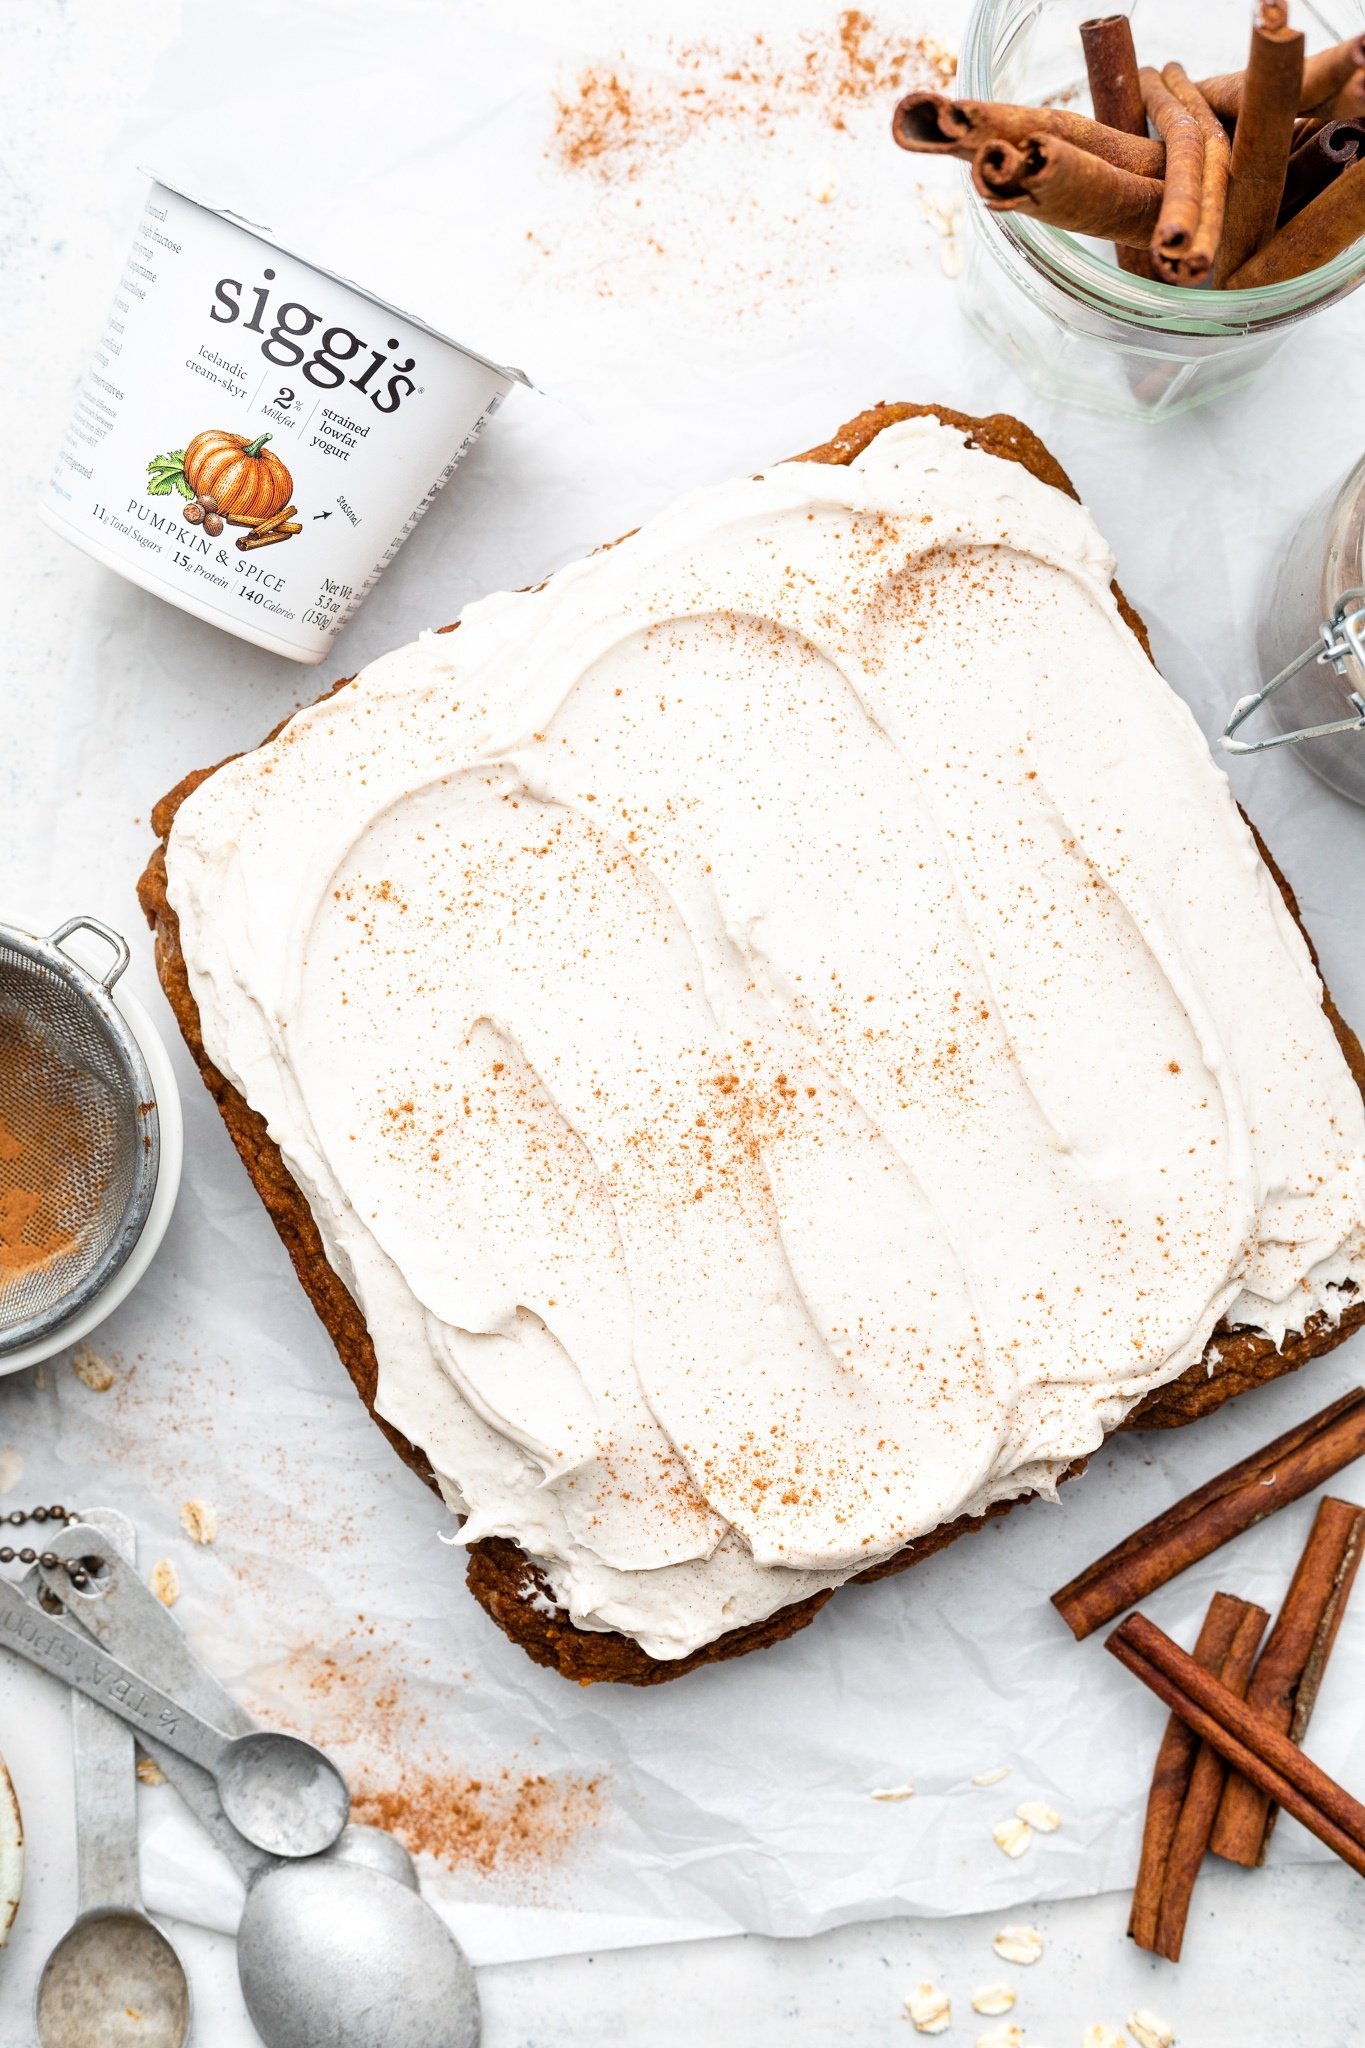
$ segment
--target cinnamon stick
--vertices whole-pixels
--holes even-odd
[[[952,123],[949,111],[954,104],[946,94],[918,89],[903,97],[893,111],[891,124],[893,140],[903,149],[916,153],[953,156],[969,161],[979,143],[971,143],[966,133]]]
[[[1304,36],[1287,25],[1285,8],[1271,0],[1262,0],[1254,24],[1244,87],[1233,136],[1223,240],[1211,274],[1214,287],[1222,286],[1272,236],[1282,200],[1296,114],[1301,101]]]
[[[284,541],[302,531],[302,523],[287,521],[240,536],[236,543],[238,551],[251,551]]]
[[[1284,1506],[1310,1492],[1365,1453],[1365,1389],[1356,1388],[1198,1488],[1101,1557],[1053,1596],[1053,1602],[1079,1641],[1202,1558]]]
[[[1017,213],[1062,229],[1139,248],[1149,245],[1160,211],[1162,196],[1161,182],[1129,173],[1052,134],[1030,135],[1019,147],[1001,139],[985,143],[973,163],[973,185],[992,211]]]
[[[1328,119],[1357,120],[1365,117],[1365,68],[1355,73],[1334,99],[1328,111]]]
[[[1095,119],[1106,126],[1131,135],[1147,137],[1148,128],[1130,19],[1126,14],[1113,13],[1080,22],[1080,33]],[[1115,256],[1118,266],[1130,274],[1149,277],[1156,275],[1149,252],[1115,243]]]
[[[1301,94],[1301,109],[1306,112],[1331,112],[1338,97],[1365,65],[1365,35],[1358,35],[1305,58]]]
[[[245,517],[229,515],[227,521],[228,525],[247,529],[253,532],[263,533],[292,518],[297,508],[292,504],[262,520]]]
[[[1137,175],[1160,179],[1164,169],[1165,145],[1146,135],[1129,135],[1062,108],[1034,108],[1004,103],[957,100],[932,92],[913,92],[901,100],[892,116],[892,136],[901,147],[914,152],[954,156],[972,161],[983,143],[997,138],[1020,145],[1034,135],[1056,136],[1098,158]]]
[[[1183,261],[1177,261],[1171,281],[1182,284],[1198,284],[1211,270],[1222,236],[1231,148],[1226,131],[1202,93],[1179,63],[1167,63],[1161,74],[1165,85],[1198,122],[1204,141],[1198,224]]]
[[[1358,159],[1278,230],[1274,237],[1224,280],[1227,290],[1255,289],[1290,279],[1319,268],[1365,235],[1365,160]]]
[[[1365,1507],[1329,1497],[1321,1503],[1283,1604],[1245,1692],[1249,1703],[1263,1711],[1297,1744],[1302,1741],[1365,1546]],[[1263,1792],[1246,1779],[1233,1774],[1223,1790],[1211,1841],[1214,1854],[1249,1868],[1263,1862],[1277,1811]]]
[[[1128,134],[1146,134],[1146,117],[1130,20],[1127,14],[1114,13],[1081,21],[1080,33],[1095,120]]]
[[[1208,272],[1208,264],[1197,275],[1189,270],[1189,258],[1200,220],[1205,140],[1200,123],[1153,67],[1143,67],[1139,75],[1145,110],[1167,148],[1161,207],[1149,250],[1158,273],[1171,282],[1195,282]]]
[[[1299,112],[1327,111],[1327,105],[1346,85],[1356,71],[1365,68],[1365,38],[1356,36],[1309,56],[1304,60],[1299,97]],[[1220,119],[1230,123],[1236,121],[1240,114],[1246,74],[1243,70],[1200,80],[1199,89]],[[1281,8],[1275,11],[1283,22],[1286,10]]]
[[[1148,1951],[1155,1950],[1158,1916],[1173,1843],[1201,1741],[1178,1716],[1172,1713],[1157,1752],[1145,1815],[1141,1850],[1127,1931],[1138,1946]],[[1214,1593],[1192,1653],[1196,1662],[1217,1676],[1221,1673],[1248,1604],[1223,1592]]]
[[[1333,120],[1322,124],[1294,150],[1290,158],[1280,216],[1281,225],[1295,214],[1365,152],[1365,120]]]
[[[1200,1742],[1171,1846],[1159,1905],[1153,1951],[1173,1962],[1179,1961],[1192,1893],[1208,1847],[1228,1773],[1223,1757],[1205,1740]],[[1265,1609],[1246,1603],[1220,1670],[1214,1674],[1236,1697],[1244,1697],[1259,1643],[1269,1618]]]
[[[1365,1807],[1314,1764],[1262,1713],[1206,1672],[1144,1615],[1131,1615],[1108,1637],[1105,1647],[1162,1699],[1231,1766],[1257,1784],[1361,1875],[1365,1875]]]

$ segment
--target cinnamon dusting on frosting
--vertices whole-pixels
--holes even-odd
[[[228,764],[183,803],[168,850],[169,887],[210,1054],[266,1117],[375,1338],[379,1412],[428,1453],[469,1540],[512,1536],[580,1626],[622,1630],[665,1658],[844,1579],[953,1517],[1052,1483],[1144,1394],[1185,1370],[1225,1310],[1269,1331],[1300,1326],[1360,1264],[1364,1121],[1301,939],[1266,890],[1255,851],[1193,725],[1130,640],[1108,589],[1113,564],[1081,508],[925,420],[887,429],[847,470],[795,464],[686,498],[633,537],[526,592],[469,606],[457,634],[398,652],[293,721],[289,743]],[[1251,1029],[1270,1003],[1277,1036]]]

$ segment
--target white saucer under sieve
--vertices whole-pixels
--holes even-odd
[[[0,1266],[0,1358],[55,1331],[103,1289],[132,1253],[151,1208],[160,1164],[160,1128],[154,1089],[142,1050],[111,998],[111,990],[129,963],[128,946],[116,932],[96,920],[78,916],[43,938],[0,924],[0,1236],[6,1256]],[[62,941],[83,928],[113,948],[114,960],[101,978],[89,973],[63,950]],[[51,1247],[40,1242],[25,1256],[25,1209],[36,1201],[61,1227]],[[48,1119],[71,1139],[44,1143],[36,1163],[32,1147],[13,1135],[30,1129],[36,1117]]]

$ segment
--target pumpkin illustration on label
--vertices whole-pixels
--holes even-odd
[[[148,464],[147,492],[155,497],[176,491],[185,501],[182,518],[215,539],[227,526],[245,529],[235,543],[242,552],[287,540],[303,531],[292,500],[293,478],[284,461],[265,446],[272,436],[265,432],[253,438],[219,429],[197,433],[185,448],[154,457]]]
[[[195,435],[184,450],[183,467],[186,481],[197,498],[212,497],[223,517],[261,523],[271,520],[288,505],[293,489],[292,476],[283,461],[265,446],[271,437],[267,432],[249,440],[246,436],[213,429]]]

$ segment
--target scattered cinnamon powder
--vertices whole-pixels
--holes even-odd
[[[326,1650],[306,1642],[290,1653],[272,1673],[279,1691],[273,1702],[263,1696],[259,1703],[266,1719],[282,1707],[302,1716],[310,1737],[328,1750],[362,1745],[373,1755],[398,1758],[411,1756],[426,1718],[394,1649],[357,1639],[356,1630]]]
[[[634,177],[647,157],[670,154],[700,126],[737,125],[757,135],[769,135],[791,114],[815,112],[831,129],[843,129],[849,109],[896,96],[915,85],[942,86],[955,72],[955,56],[933,37],[883,31],[860,9],[843,10],[828,30],[804,32],[785,48],[759,33],[730,50],[709,42],[667,45],[673,75],[635,73],[625,62],[585,67],[557,96],[553,148],[566,168]]]
[[[723,307],[727,330],[732,320],[826,320],[835,286],[886,290],[930,248],[925,230],[903,206],[904,172],[883,154],[888,110],[909,87],[942,89],[956,69],[953,53],[932,37],[833,0],[823,23],[764,32],[719,29],[709,40],[669,38],[645,18],[627,53],[608,49],[561,73],[548,96],[542,202],[525,228],[524,288],[613,303],[629,330],[650,301],[673,306],[691,322],[702,307]],[[938,259],[951,275],[957,268],[956,241],[939,221]]]
[[[272,1687],[252,1702],[267,1719],[288,1721],[341,1759],[352,1790],[352,1819],[391,1830],[413,1854],[426,1853],[453,1872],[533,1882],[538,1870],[561,1862],[579,1838],[605,1818],[606,1802],[602,1780],[526,1769],[524,1758],[481,1771],[455,1765],[427,1741],[425,1694],[419,1674],[407,1671],[397,1650],[362,1616],[354,1631],[328,1651],[303,1643],[272,1673]]]
[[[352,1818],[393,1832],[413,1854],[427,1853],[453,1871],[476,1871],[483,1875],[511,1873],[561,1860],[585,1830],[594,1827],[602,1816],[601,1780],[531,1774],[519,1777],[509,1769],[485,1778],[426,1770],[407,1770],[388,1787],[363,1782],[352,1798]]]

